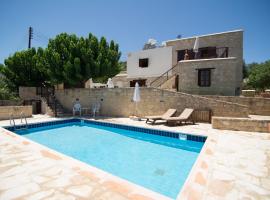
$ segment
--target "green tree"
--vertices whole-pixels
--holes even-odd
[[[46,68],[46,62],[43,57],[44,51],[41,47],[37,51],[34,47],[30,49],[18,52],[9,57],[5,60],[5,66],[1,66],[1,72],[4,77],[5,82],[8,87],[13,89],[14,90],[18,89],[18,86],[41,86],[45,84],[46,84],[46,80],[48,79]]]
[[[86,38],[82,37],[78,38],[75,34],[70,35],[66,33],[61,33],[54,38],[49,40],[48,46],[44,49],[40,48],[36,49],[34,48],[14,53],[14,54],[5,60],[5,66],[0,66],[0,69],[5,78],[5,82],[9,88],[16,89],[20,86],[36,86],[53,85],[63,83],[67,86],[74,87],[83,86],[86,80],[90,78],[104,82],[110,77],[114,76],[120,72],[121,65],[119,64],[120,54],[118,46],[114,41],[110,41],[110,45],[107,41],[105,37],[101,37],[100,42],[95,36],[90,33]]]
[[[3,75],[1,78],[0,76],[0,100],[12,100],[19,99],[18,94],[10,90],[5,82]]]
[[[259,64],[257,63],[252,63],[250,66],[250,72],[248,78],[248,85],[252,86],[253,88],[263,90],[267,88],[270,88],[270,60],[267,61]]]
[[[242,70],[243,74],[243,79],[247,78],[248,76],[248,67],[243,59],[243,72]]]
[[[120,72],[120,67],[119,60],[121,55],[118,48],[118,45],[112,41],[108,44],[105,37],[101,37],[100,42],[94,35],[90,34],[85,38],[79,38],[75,35],[69,35],[65,33],[61,34],[56,36],[56,38],[50,40],[46,52],[48,64],[48,72],[51,79],[52,84],[64,83],[69,86],[74,87],[83,85],[85,81],[92,77],[95,80],[99,80],[103,82],[109,78],[115,75]]]

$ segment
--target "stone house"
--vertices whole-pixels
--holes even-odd
[[[165,41],[164,46],[130,53],[128,54],[127,63],[127,74],[120,74],[113,78],[115,85],[119,87],[133,87],[137,81],[141,86],[152,87],[156,87],[169,89],[187,93],[205,95],[218,95],[235,96],[240,95],[242,80],[243,54],[243,30],[237,30],[225,32],[184,38]],[[195,51],[194,48],[195,41],[197,43]]]

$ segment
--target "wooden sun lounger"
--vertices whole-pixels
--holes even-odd
[[[189,108],[185,108],[183,112],[177,117],[165,117],[161,119],[166,120],[166,122],[168,125],[171,124],[175,125],[179,123],[185,122],[185,123],[189,121],[193,123],[194,125],[195,123],[192,117],[192,112],[193,114],[194,109]]]
[[[168,109],[163,115],[151,116],[145,116],[146,120],[147,118],[146,123],[151,122],[151,124],[153,124],[158,120],[163,120],[163,118],[168,118],[172,116],[176,113],[176,109]]]

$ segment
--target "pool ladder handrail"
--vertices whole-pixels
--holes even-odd
[[[28,129],[28,125],[27,118],[25,116],[24,112],[21,112],[20,115],[21,124],[23,124],[23,117],[25,121],[25,127],[24,128],[16,129],[16,126],[13,114],[11,112],[10,117],[10,124],[11,126],[13,121],[13,126],[14,130],[17,130]]]
[[[10,115],[10,124],[11,126],[12,124],[15,131],[16,126],[14,118],[12,112]],[[12,123],[13,120],[13,124]]]
[[[27,119],[24,113],[25,112],[21,112],[20,116],[21,122],[22,124],[23,122],[23,117],[25,121],[25,128],[21,128],[24,129],[28,129],[28,124]]]

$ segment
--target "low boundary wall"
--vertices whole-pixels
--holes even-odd
[[[0,106],[19,106],[23,104],[23,101],[21,100],[0,100]]]
[[[213,117],[212,120],[212,127],[217,129],[230,130],[242,131],[259,132],[269,132],[270,134],[270,120],[261,120],[246,118],[239,118],[219,117]]]
[[[270,98],[254,97],[245,97],[227,96],[205,96],[205,97],[214,99],[219,100],[230,102],[240,104],[248,106],[249,114],[259,115],[263,115],[270,116]]]
[[[248,117],[248,107],[234,103],[222,101],[195,95],[152,88],[140,88],[141,100],[137,105],[137,111],[135,108],[135,104],[132,100],[134,88],[97,88],[95,89],[72,89],[56,90],[55,93],[56,97],[66,110],[71,112],[75,99],[79,97],[82,107],[90,108],[95,102],[100,102],[101,106],[100,114],[104,116],[127,117],[131,115],[145,116],[146,115],[156,115],[163,114],[168,108],[175,108],[179,113],[185,108],[191,108],[203,110],[211,110],[213,116]]]
[[[31,117],[32,115],[32,106],[0,106],[0,120],[5,120],[10,118],[10,114],[13,114],[13,117],[16,118],[20,118],[21,111],[22,112],[23,112],[26,118],[27,117]]]

